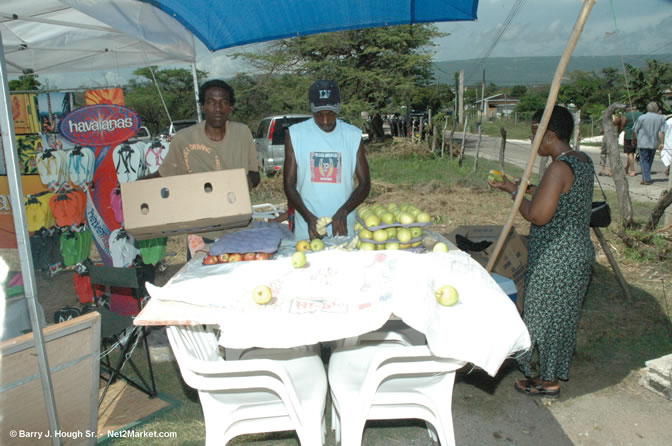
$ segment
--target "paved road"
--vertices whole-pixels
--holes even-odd
[[[633,177],[626,177],[629,185],[630,194],[633,201],[657,201],[663,192],[668,189],[668,178],[664,174],[665,168],[657,154],[652,169],[652,178],[653,184],[648,186],[641,185],[641,168],[637,163],[636,168],[637,175]],[[507,140],[505,155],[505,161],[525,169],[530,157],[531,142],[521,140]],[[501,142],[501,138],[495,137],[483,136],[479,152],[480,157],[495,160],[499,160],[499,149]],[[590,146],[583,144],[580,149],[591,157],[598,173],[601,168],[600,163],[600,148],[596,146]],[[476,149],[478,134],[467,133],[465,144],[465,153],[474,156]],[[614,183],[611,177],[603,176],[598,179],[605,190],[615,190]],[[621,161],[624,167],[626,164],[626,155],[621,152]],[[454,139],[461,142],[462,134],[455,132]],[[539,156],[537,159],[534,172],[538,172]],[[667,210],[669,219],[672,212],[672,207]]]

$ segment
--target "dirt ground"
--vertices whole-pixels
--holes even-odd
[[[483,371],[466,368],[459,373],[453,399],[453,411],[457,445],[472,445],[668,445],[672,436],[669,424],[672,419],[672,402],[638,385],[640,370],[646,361],[672,352],[672,328],[670,324],[670,309],[672,302],[671,272],[668,266],[632,261],[625,256],[625,250],[615,236],[605,231],[635,298],[633,303],[626,302],[603,252],[598,249],[597,263],[579,329],[579,342],[569,381],[562,384],[561,396],[555,399],[533,398],[514,392],[513,383],[520,375],[513,360],[506,361],[495,378],[489,377]],[[432,183],[400,192],[392,185],[375,182],[372,197],[378,201],[414,201],[432,215],[442,216],[434,229],[445,234],[460,224],[502,224],[511,206],[506,197],[492,196],[482,200],[483,192]],[[77,305],[71,270],[52,277],[37,271],[37,294],[49,322],[53,320],[53,312],[66,304]],[[163,285],[184,262],[184,238],[170,239],[167,271],[157,273],[156,284]],[[270,200],[277,197],[274,191],[276,178],[261,191]],[[9,252],[0,252],[14,270],[19,265]],[[410,444],[391,437],[375,444]],[[519,218],[515,224],[519,232],[527,234],[527,225]],[[416,444],[431,444],[419,428]]]

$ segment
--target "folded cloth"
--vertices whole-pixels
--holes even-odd
[[[493,243],[485,240],[479,242],[475,242],[465,237],[458,234],[456,237],[456,243],[459,249],[463,251],[472,252],[478,252],[483,251],[489,247]]]
[[[236,253],[259,252],[272,253],[277,250],[285,234],[283,232],[281,228],[271,226],[266,227],[247,229],[224,235],[213,243],[210,248],[210,255],[219,255],[225,253]]]

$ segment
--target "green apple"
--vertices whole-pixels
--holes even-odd
[[[437,242],[432,249],[433,252],[444,252],[444,253],[449,251],[449,249],[446,243],[442,242]]]
[[[357,214],[360,218],[364,218],[364,215],[368,209],[368,207],[369,206],[363,205],[358,208],[357,209]]]
[[[435,297],[439,304],[446,306],[451,306],[456,304],[459,300],[459,296],[457,290],[453,287],[449,285],[442,285],[435,293]]]
[[[388,240],[391,239],[395,238],[397,235],[397,228],[395,227],[389,227],[384,229],[386,231],[388,236]]]
[[[409,249],[411,246],[411,244],[405,243],[407,244],[402,244],[404,243],[400,244],[400,249],[405,250],[405,249]]]
[[[254,288],[253,293],[253,298],[256,303],[260,305],[266,304],[270,302],[272,298],[272,293],[270,288],[266,285],[259,285]]]
[[[406,225],[411,224],[415,222],[415,218],[408,212],[401,212],[398,217],[400,223]]]
[[[396,242],[389,242],[384,245],[384,246],[386,250],[399,250],[400,248],[400,244]]]
[[[376,249],[375,245],[373,243],[369,242],[362,242],[359,248],[360,250],[367,251],[371,251]]]
[[[368,228],[376,227],[381,223],[380,218],[373,214],[368,214],[364,220],[365,226]]]
[[[367,229],[362,229],[358,234],[360,239],[364,239],[371,240],[373,237],[373,233]]]
[[[395,223],[395,218],[394,214],[388,211],[384,211],[384,212],[380,217],[383,223],[390,225]]]
[[[416,221],[419,223],[427,223],[431,221],[431,217],[428,213],[424,212],[421,212],[416,215]]]
[[[384,229],[380,229],[373,232],[373,239],[378,242],[383,242],[387,240],[388,240],[388,234],[386,230]]]
[[[357,234],[358,233],[363,229],[363,227],[357,220],[354,224],[354,230]]]
[[[397,238],[399,242],[404,244],[409,242],[412,238],[412,233],[411,229],[402,227],[397,230]]]
[[[415,217],[416,216],[422,212],[421,210],[415,207],[411,207],[408,212]]]
[[[297,242],[296,246],[296,250],[299,251],[308,251],[310,248],[310,242],[307,240],[301,240]]]
[[[378,244],[380,245],[376,245],[376,250],[384,250],[385,248],[385,244]]]
[[[422,228],[417,226],[414,226],[409,228],[411,232],[412,238],[416,238],[421,237],[423,233],[423,229]]]
[[[307,261],[305,253],[302,251],[296,251],[291,257],[291,262],[294,268],[301,268],[305,266]]]
[[[325,246],[324,243],[321,239],[316,238],[316,239],[311,240],[310,245],[310,247],[313,252],[317,252],[323,250]]]
[[[398,209],[398,205],[394,202],[390,202],[387,206],[387,209],[391,211],[391,210],[396,209]]]

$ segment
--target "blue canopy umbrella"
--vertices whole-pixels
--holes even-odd
[[[477,19],[478,0],[311,0],[140,0],[157,7],[180,22],[211,51],[252,43],[333,31],[405,24],[452,21],[471,21]]]

